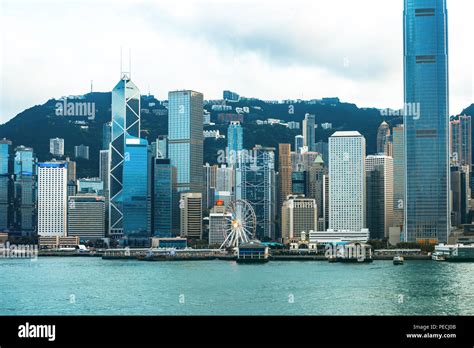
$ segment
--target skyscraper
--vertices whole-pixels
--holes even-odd
[[[154,171],[154,193],[153,197],[154,201],[153,218],[154,224],[153,232],[154,236],[165,237],[172,237],[173,232],[172,230],[173,208],[174,208],[173,201],[173,183],[176,178],[176,172],[175,168],[171,166],[169,159],[156,158],[155,160]]]
[[[290,195],[287,200],[283,203],[281,215],[282,217],[282,239],[285,244],[293,240],[299,240],[302,232],[306,232],[308,236],[310,231],[317,231],[317,209],[315,200],[310,198],[305,198],[304,196]]]
[[[202,197],[201,193],[181,193],[180,205],[181,215],[180,213],[181,221],[181,236],[184,237],[198,239],[202,239]]]
[[[125,148],[125,160],[123,166],[123,185],[122,189],[123,203],[123,234],[129,238],[145,238],[150,236],[149,231],[149,222],[150,218],[149,214],[148,189],[149,178],[148,163],[148,145],[146,139],[134,138],[127,138]]]
[[[315,151],[315,115],[307,114],[306,113],[304,121],[303,122],[303,132],[304,144],[308,149],[308,151]]]
[[[390,148],[389,150],[390,136],[391,134],[389,125],[384,121],[380,124],[380,125],[377,132],[377,154],[382,154],[389,155],[389,154]]]
[[[38,236],[67,236],[67,162],[61,161],[51,161],[53,162],[38,163]]]
[[[103,124],[102,131],[103,131],[102,136],[102,150],[108,150],[111,140],[111,132],[112,124],[111,122],[107,122]]]
[[[315,151],[321,154],[323,162],[326,163],[330,162],[329,161],[329,156],[328,143],[326,142],[320,141],[315,144]]]
[[[391,227],[393,222],[393,158],[382,154],[377,155],[370,155],[366,157],[366,186],[367,208],[366,218],[367,220],[367,227],[369,230],[371,239],[383,239],[389,237],[389,227]]]
[[[256,145],[253,150],[253,158],[248,158],[242,157],[236,171],[236,199],[242,199],[248,201],[252,206],[255,212],[257,221],[257,227],[256,231],[257,237],[261,239],[266,238],[271,239],[275,239],[276,190],[274,163],[274,148],[269,148]]]
[[[175,185],[177,192],[202,192],[202,180],[203,176],[202,172],[203,160],[203,94],[194,91],[186,90],[169,92],[168,103],[168,155],[171,161],[171,165],[175,167],[177,171],[177,179]]]
[[[226,231],[230,230],[230,222],[232,218],[232,214],[228,212],[227,213],[224,205],[217,205],[212,208],[209,217],[209,245],[219,246],[224,242],[226,235]]]
[[[468,201],[469,185],[469,167],[466,165],[462,166],[451,166],[451,191],[452,203],[451,220],[453,226],[459,226],[462,224],[467,224],[471,222],[468,221],[469,205]]]
[[[110,165],[109,156],[109,151],[107,150],[100,150],[99,163],[99,177],[102,181],[103,183],[103,194],[105,198],[105,202],[106,212],[108,216],[108,201],[109,197],[108,192],[109,184],[108,186],[109,174],[109,163]]]
[[[60,138],[53,138],[51,139],[50,140],[50,153],[55,156],[64,156],[64,139]]]
[[[291,192],[296,195],[301,195],[305,196],[307,194],[308,182],[308,171],[304,170],[300,170],[298,171],[293,171],[291,174]]]
[[[366,144],[365,139],[358,131],[337,131],[329,139],[329,192],[329,229],[359,231],[366,227],[366,194],[365,171],[365,164]]]
[[[393,128],[393,133],[392,137],[393,141],[393,203],[394,213],[392,226],[396,226],[403,227],[404,223],[405,188],[405,157],[404,134],[403,125],[398,125]]]
[[[14,201],[13,206],[14,210],[13,217],[13,230],[20,233],[23,235],[30,235],[35,231],[36,225],[36,181],[35,172],[36,160],[33,153],[33,149],[25,146],[19,146],[15,149],[14,168]]]
[[[234,180],[235,176],[233,167],[228,167],[224,164],[217,168],[216,171],[216,182],[215,191],[217,192],[222,191],[226,191],[232,193],[234,190]]]
[[[235,165],[237,158],[238,154],[243,148],[243,130],[241,125],[239,121],[231,121],[228,127],[227,137],[228,139],[228,143],[227,147],[228,153],[229,158],[227,160],[230,165]]]
[[[450,122],[450,126],[451,154],[452,162],[456,165],[468,165],[470,169],[472,165],[472,147],[471,124],[471,116],[461,115],[455,119]]]
[[[136,85],[132,82],[127,74],[124,74],[112,92],[112,111],[111,140],[109,148],[109,161],[110,159],[109,172],[109,233],[112,238],[120,238],[123,234],[123,184],[125,153],[126,139],[139,138],[140,134],[140,92]]]
[[[89,146],[87,146],[82,144],[78,146],[75,146],[74,148],[75,158],[80,158],[84,159],[89,160]]]
[[[424,241],[447,242],[450,226],[449,191],[449,151],[448,130],[449,120],[448,105],[448,40],[446,0],[404,0],[404,86],[405,112],[404,116],[406,171],[405,235],[408,242]]]
[[[280,194],[279,198],[278,207],[280,207],[287,198],[292,192],[292,174],[291,151],[291,144],[279,144],[279,188]]]
[[[161,159],[167,159],[168,157],[168,137],[163,135],[160,135],[156,140],[156,158]]]
[[[104,197],[93,194],[82,194],[75,196],[68,197],[68,220],[67,224],[68,232],[68,236],[77,236],[82,240],[94,240],[106,237],[105,236],[105,201]]]
[[[6,230],[10,228],[12,217],[11,201],[12,197],[12,185],[10,176],[11,172],[11,146],[12,144],[10,140],[4,139],[0,141],[0,230]]]
[[[217,170],[218,166],[216,165],[211,166],[207,162],[203,167],[203,206],[205,209],[209,209],[213,207],[215,203],[216,180],[217,174]]]
[[[307,175],[307,190],[306,190],[308,198],[314,198],[316,202],[318,219],[319,220],[324,218],[324,177],[327,173],[327,169],[324,163],[322,156],[318,155],[315,160],[313,165],[309,169]],[[319,231],[325,230],[325,224],[323,223],[318,230]]]
[[[295,147],[294,152],[296,153],[300,153],[301,151],[301,149],[304,145],[304,137],[302,135],[298,135],[296,136],[295,137]]]

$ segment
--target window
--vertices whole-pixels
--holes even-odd
[[[424,8],[422,9],[415,9],[415,16],[434,16],[435,12],[435,9],[433,8]]]
[[[433,55],[424,55],[422,56],[416,56],[416,62],[417,64],[430,63],[435,63],[436,61],[435,56]]]

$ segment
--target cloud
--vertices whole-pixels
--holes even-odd
[[[53,1],[3,0],[1,7],[0,20],[2,32],[0,122],[4,122],[24,109],[53,97],[88,92],[91,79],[95,90],[110,91],[115,84],[120,74],[120,46],[132,48],[132,77],[143,93],[150,92],[165,100],[168,90],[187,88],[202,91],[208,99],[220,98],[223,89],[231,89],[241,94],[265,99],[339,97],[343,100],[363,106],[386,107],[400,107],[403,101],[402,1],[358,0],[307,1],[299,0],[237,0],[223,1],[212,0],[108,1]],[[474,9],[474,2],[467,0],[449,1],[451,113],[456,113],[473,101],[472,83],[474,76],[472,38],[470,15]]]

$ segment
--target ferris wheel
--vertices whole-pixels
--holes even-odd
[[[225,208],[226,221],[228,224],[225,233],[225,239],[220,248],[230,248],[237,247],[242,243],[248,242],[255,237],[256,231],[256,216],[253,208],[246,200],[237,200],[229,203]]]

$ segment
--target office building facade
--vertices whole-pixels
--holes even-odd
[[[38,163],[38,236],[67,236],[67,162],[53,161],[51,162]]]
[[[353,131],[337,131],[329,139],[329,174],[330,178],[329,183],[329,229],[336,230],[347,230],[358,231],[366,227],[366,194],[365,171],[365,162],[366,144],[365,139],[359,132]]]
[[[404,0],[404,95],[406,110],[404,117],[406,169],[405,210],[405,240],[409,242],[447,242],[450,229],[449,184],[449,136],[448,127],[449,123],[448,100],[448,37],[446,0]]]
[[[109,236],[113,238],[122,238],[124,230],[123,191],[124,169],[126,140],[133,138],[139,138],[140,134],[140,92],[137,86],[132,82],[127,74],[123,74],[119,82],[114,88],[112,92],[112,110],[111,133],[111,141],[109,147],[109,178],[108,182],[109,202]]]
[[[389,237],[389,228],[393,226],[393,161],[392,157],[381,154],[376,155],[370,155],[366,157],[366,186],[367,208],[366,219],[367,217],[367,228],[370,230],[370,239],[384,239]]]

